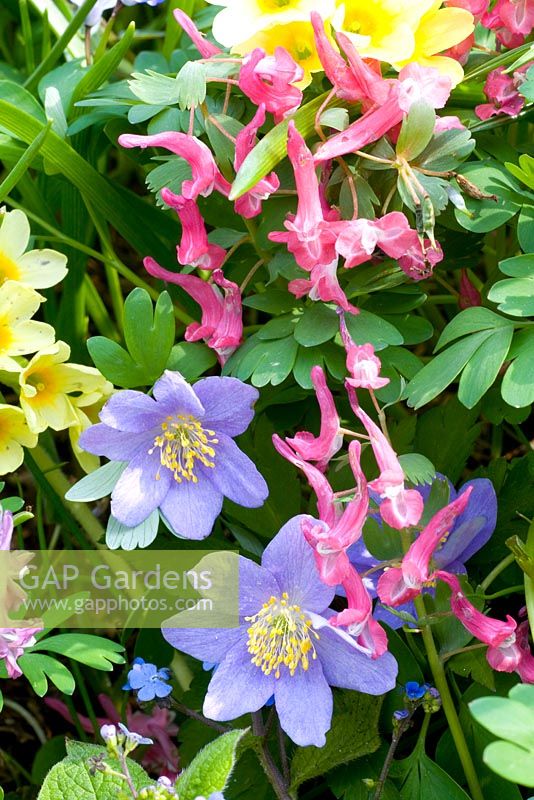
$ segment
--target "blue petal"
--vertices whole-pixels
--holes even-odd
[[[124,525],[132,528],[138,525],[150,515],[161,504],[174,481],[170,470],[161,467],[157,452],[152,455],[144,453],[133,459],[120,477],[112,493],[111,506],[111,512],[116,519]]]
[[[165,415],[186,414],[190,414],[197,419],[202,419],[204,415],[204,409],[193,389],[185,380],[179,372],[166,370],[163,375],[154,386],[153,393],[158,405],[159,410]]]
[[[232,437],[239,435],[245,431],[254,417],[253,403],[258,399],[259,393],[256,389],[235,378],[229,377],[208,377],[197,382],[194,387],[194,391],[205,409],[204,425]]]
[[[222,508],[222,495],[212,483],[201,476],[197,484],[185,481],[180,484],[173,480],[170,489],[161,504],[161,511],[169,527],[175,535],[192,540],[200,540],[205,538],[211,533],[214,523]]]
[[[329,627],[323,627],[318,632],[320,637],[315,646],[322,665],[324,674],[330,685],[341,688],[350,689],[373,695],[382,695],[395,687],[398,670],[397,662],[391,654],[387,653],[376,659],[372,659],[354,647],[335,630]]]
[[[121,431],[126,431],[137,433],[149,430],[161,425],[165,418],[153,398],[138,391],[124,390],[111,396],[99,414],[102,423]]]
[[[292,677],[286,668],[275,685],[275,703],[282,728],[296,745],[323,747],[326,741],[326,733],[330,729],[333,707],[332,693],[325,677],[320,662],[311,660],[308,671],[299,667]]]
[[[286,523],[264,551],[262,559],[262,566],[271,572],[275,577],[282,591],[287,592],[291,603],[296,604],[309,611],[320,613],[329,606],[335,594],[335,588],[326,586],[320,579],[312,549],[303,536],[301,526],[302,520],[308,518],[304,515],[300,515],[293,518]]]
[[[222,494],[239,505],[249,508],[259,507],[263,504],[269,493],[267,484],[250,459],[238,447],[233,440],[221,432],[218,436],[218,444],[214,445],[215,451],[215,467],[210,469],[203,467],[202,472]]]

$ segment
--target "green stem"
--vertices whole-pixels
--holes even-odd
[[[473,800],[485,800],[480,786],[475,768],[449,688],[445,671],[437,650],[430,626],[424,626],[421,630],[429,664],[435,685],[441,695],[442,705],[457,752],[460,759],[469,789]],[[421,595],[414,600],[419,619],[426,615],[426,609]]]
[[[104,528],[85,503],[65,501],[65,495],[71,486],[67,478],[41,445],[36,445],[30,452],[35,463],[46,476],[47,481],[59,497],[64,505],[88,535],[92,543],[97,547],[104,547],[98,543],[105,533]]]
[[[514,563],[515,557],[513,553],[511,553],[499,562],[483,581],[480,583],[481,587],[485,592],[488,588],[499,575],[509,566]]]
[[[116,20],[118,13],[122,7],[122,3],[117,3],[105,27],[98,45],[94,54],[94,62],[96,62],[105,54],[106,48]]]

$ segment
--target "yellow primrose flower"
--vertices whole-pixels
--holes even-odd
[[[50,288],[63,279],[67,273],[67,258],[62,254],[51,249],[34,250],[25,253],[30,237],[30,226],[26,216],[20,209],[7,212],[3,211],[0,215],[1,224],[0,231],[0,284],[9,279],[22,283],[37,289]]]
[[[12,372],[18,372],[22,369],[15,357],[35,352],[52,344],[55,338],[55,332],[53,327],[45,323],[31,320],[44,298],[32,288],[8,279],[0,288],[0,369]]]
[[[408,58],[399,60],[393,65],[399,69],[409,63],[415,61],[423,66],[432,67],[449,76],[455,87],[463,78],[463,69],[459,62],[452,58],[436,55],[465,40],[474,31],[474,19],[472,14],[465,9],[454,7],[441,8],[442,0],[435,0],[428,11],[423,15],[415,32],[415,44],[413,54]]]
[[[286,49],[292,57],[304,70],[303,80],[296,84],[301,90],[311,82],[311,73],[321,71],[323,67],[317,53],[312,26],[310,22],[293,22],[287,24],[274,26],[260,32],[245,42],[233,48],[234,52],[244,55],[257,47],[262,48],[270,55],[274,54],[275,49],[280,46]]]
[[[23,447],[33,448],[37,445],[38,436],[29,430],[24,413],[21,408],[5,404],[0,404],[0,475],[15,471],[22,463],[24,456]]]
[[[36,354],[19,375],[20,390],[20,403],[31,431],[38,433],[49,427],[59,431],[80,423],[76,408],[97,402],[101,396],[111,392],[113,387],[96,369],[82,365],[65,363],[70,355],[70,347],[64,342],[60,341]],[[68,396],[76,392],[76,397]]]
[[[423,15],[434,5],[433,0],[338,0],[338,7],[333,20],[333,27],[347,34],[362,57],[376,59],[391,64],[404,60],[410,60],[415,48],[415,32]]]
[[[325,18],[331,17],[335,9],[335,0],[321,0],[320,4],[315,0],[207,0],[212,4],[225,7],[215,16],[213,23],[213,34],[216,40],[225,47],[233,47],[246,42],[260,32],[272,27],[300,21],[309,22],[311,11],[320,10],[321,15]],[[250,51],[241,47],[237,51],[243,55]],[[277,42],[284,47],[284,42]]]
[[[70,443],[74,454],[81,467],[86,473],[90,473],[99,467],[100,463],[100,458],[88,452],[80,447],[79,442],[79,438],[82,432],[99,421],[98,415],[104,404],[112,392],[111,383],[97,402],[93,402],[89,407],[79,407],[78,400],[83,405],[85,399],[83,395],[79,398],[72,398],[72,403],[78,419],[77,423],[68,428]]]

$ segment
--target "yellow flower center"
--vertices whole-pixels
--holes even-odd
[[[47,369],[46,368],[38,372],[33,373],[27,376],[26,383],[34,387],[36,391],[35,395],[26,399],[34,406],[41,406],[50,403],[52,399],[60,392],[61,388],[58,379],[54,372],[53,368]]]
[[[20,270],[17,264],[9,257],[0,251],[0,285],[4,283],[4,281],[9,279],[16,280],[20,280]]]
[[[176,481],[180,483],[184,480],[198,483],[198,478],[195,474],[195,468],[199,463],[208,468],[214,468],[215,449],[211,446],[219,443],[213,430],[204,429],[198,420],[191,415],[167,416],[166,421],[161,424],[161,434],[155,437],[153,446],[149,451],[150,455],[159,447],[161,465],[171,470]],[[157,480],[161,476],[158,471]]]
[[[317,656],[313,639],[319,639],[319,635],[313,630],[311,620],[307,618],[299,606],[289,604],[287,593],[283,593],[281,598],[271,597],[258,613],[244,619],[252,623],[248,630],[249,637],[247,642],[248,650],[252,655],[251,662],[260,668],[266,676],[274,672],[276,679],[280,678],[280,668],[286,665],[292,677],[299,666],[306,671],[309,667],[309,659],[315,660]]]
[[[258,5],[262,13],[271,13],[283,10],[292,4],[292,0],[258,0]]]

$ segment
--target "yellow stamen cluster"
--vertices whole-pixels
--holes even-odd
[[[154,445],[149,451],[150,455],[159,447],[161,465],[171,470],[176,481],[180,483],[184,480],[194,483],[198,483],[198,478],[195,474],[195,466],[199,463],[208,468],[214,468],[215,450],[212,445],[216,445],[218,441],[213,430],[204,429],[198,420],[191,415],[181,415],[169,416],[161,426],[162,433],[154,438]],[[157,480],[161,476],[158,471]]]
[[[280,668],[286,665],[292,677],[300,665],[306,671],[309,667],[309,660],[318,658],[312,639],[319,639],[319,635],[313,630],[311,620],[307,618],[299,606],[289,604],[287,593],[283,593],[281,598],[271,597],[258,613],[250,617],[246,617],[247,621],[252,623],[248,630],[249,637],[247,643],[249,651],[252,655],[251,662],[260,668],[266,676],[274,672],[276,679],[280,678]]]

